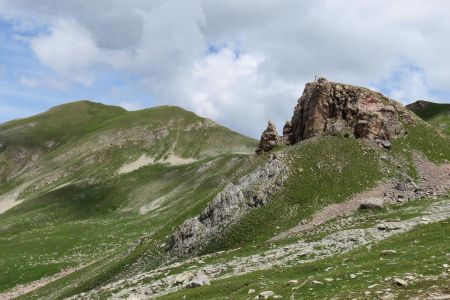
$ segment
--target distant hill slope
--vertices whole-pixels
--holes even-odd
[[[420,100],[413,103],[405,106],[409,109],[415,113],[420,117],[432,125],[435,126],[450,135],[450,104],[446,103],[436,103]]]
[[[112,255],[116,258],[123,255],[136,239],[148,234],[161,241],[171,228],[199,211],[221,189],[232,180],[249,171],[259,163],[255,158],[248,159],[248,154],[253,153],[257,145],[256,141],[178,107],[164,106],[129,112],[119,107],[105,105],[88,101],[79,101],[58,106],[33,117],[11,121],[0,125],[0,240],[0,292],[17,284],[26,283],[57,272],[63,268],[102,259]]]
[[[0,125],[0,182],[7,183],[18,177],[31,171],[34,175],[48,172],[64,166],[66,172],[65,177],[75,172],[94,168],[97,175],[102,166],[111,169],[112,165],[118,168],[122,164],[136,160],[143,154],[156,159],[166,159],[171,156],[196,159],[228,153],[252,153],[255,141],[216,124],[212,121],[200,117],[190,112],[177,107],[165,106],[129,112],[119,107],[105,105],[88,101],[78,101],[55,107],[46,112],[29,118],[16,120]]]

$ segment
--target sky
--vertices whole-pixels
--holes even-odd
[[[115,105],[134,110],[161,105],[177,105],[213,120],[234,130],[256,138],[272,119],[281,130],[283,123],[291,118],[294,107],[303,90],[305,83],[314,80],[315,76],[323,76],[330,80],[364,86],[377,90],[405,104],[421,99],[450,103],[450,1],[442,0],[304,0],[119,0],[0,0],[0,122],[32,115],[66,102],[83,99]]]

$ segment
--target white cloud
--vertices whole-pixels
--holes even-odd
[[[179,76],[168,88],[175,91],[185,97],[175,100],[176,104],[184,105],[202,115],[207,116],[247,134],[253,134],[260,131],[266,124],[269,110],[272,114],[271,118],[281,125],[280,110],[282,115],[287,115],[292,111],[299,83],[296,84],[264,77],[264,74],[260,72],[259,67],[266,61],[262,54],[248,53],[238,54],[228,48],[224,48],[216,53],[211,53],[198,62],[187,72]],[[285,105],[278,105],[284,100],[289,102]],[[164,91],[156,91],[163,97]]]
[[[143,103],[135,101],[122,101],[118,103],[118,105],[124,108],[129,111],[133,111],[138,110],[145,108],[145,107],[143,104]]]
[[[430,94],[429,89],[426,84],[423,71],[413,68],[407,66],[403,66],[396,72],[395,76],[388,81],[385,85],[390,91],[388,95],[394,99],[398,99],[404,103],[409,103],[419,99],[430,99]]]
[[[86,86],[95,85],[95,71],[98,66],[105,66],[134,76],[160,103],[181,105],[206,116],[214,118],[233,128],[255,136],[264,128],[267,119],[273,119],[277,122],[290,118],[296,99],[301,93],[304,83],[313,79],[317,75],[386,91],[405,102],[432,96],[434,90],[444,91],[450,95],[450,63],[450,22],[446,15],[450,8],[450,2],[435,0],[401,0],[397,1],[379,0],[321,0],[315,1],[275,0],[214,0],[176,0],[158,1],[136,0],[93,0],[88,3],[76,0],[56,1],[44,0],[0,0],[0,15],[14,22],[16,31],[36,31],[30,39],[31,48],[42,63],[56,72],[62,81],[79,83]],[[208,51],[211,45],[215,47],[215,51]]]

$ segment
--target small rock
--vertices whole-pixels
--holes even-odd
[[[254,289],[249,289],[248,292],[248,294],[252,294],[256,292],[256,290]]]
[[[185,286],[189,288],[190,288],[207,285],[211,285],[210,284],[208,277],[205,274],[201,273],[199,273]]]
[[[269,297],[273,297],[275,295],[273,291],[264,291],[260,293],[258,298],[256,299],[260,298],[258,299],[268,299]]]
[[[381,252],[382,255],[396,254],[398,252],[395,250],[384,250],[382,251]]]
[[[315,280],[313,280],[312,283],[314,284],[323,285],[323,282]]]
[[[331,282],[335,280],[332,278],[324,278],[324,281],[329,282]]]
[[[379,299],[384,300],[394,300],[395,298],[395,297],[392,293],[388,293],[384,295]]]
[[[447,264],[443,264],[442,267],[445,268],[449,268],[449,265]]]
[[[182,273],[175,276],[175,284],[182,284],[187,281],[191,279],[193,276],[194,275],[190,272],[186,273]]]
[[[400,286],[406,286],[408,284],[405,280],[398,278],[394,278],[394,283]]]
[[[350,278],[353,279],[357,277],[356,274],[350,274]]]
[[[297,285],[299,283],[298,280],[289,280],[288,283],[288,285]]]
[[[377,286],[378,286],[378,284],[374,284],[367,287],[370,289],[371,289]]]

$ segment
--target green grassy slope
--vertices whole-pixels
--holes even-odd
[[[409,109],[415,113],[420,117],[432,125],[438,128],[444,132],[450,135],[450,104],[440,103],[436,103],[420,100],[406,106]]]
[[[403,176],[407,174],[414,176],[415,172],[411,160],[411,151],[415,150],[423,152],[430,160],[440,163],[450,158],[450,138],[439,134],[433,127],[420,123],[408,128],[408,135],[393,142],[392,150],[380,149],[357,139],[328,136],[310,139],[291,147],[284,147],[274,151],[283,151],[288,158],[291,174],[283,189],[274,195],[268,205],[253,210],[234,225],[224,230],[222,236],[211,243],[204,251],[210,253],[221,250],[239,248],[238,252],[233,252],[229,255],[254,253],[271,246],[270,238],[275,234],[282,232],[298,224],[299,220],[307,218],[326,205],[343,201],[352,195],[372,187],[382,178]],[[209,194],[197,195],[193,198],[200,199],[192,209],[176,215],[172,210],[168,210],[166,215],[155,214],[154,218],[175,218],[175,221],[164,224],[156,223],[160,231],[124,260],[115,261],[115,253],[102,258],[99,263],[39,290],[26,297],[62,297],[85,291],[114,277],[118,279],[143,270],[149,270],[165,260],[158,256],[163,248],[157,246],[167,240],[167,236],[176,224],[180,224],[185,218],[199,213],[208,204],[217,188]],[[239,168],[244,173],[266,160],[270,154],[249,157]],[[127,177],[114,184],[126,186],[136,181],[134,177],[129,177],[130,181],[123,180]],[[153,192],[144,188],[130,188],[138,194],[152,194]],[[179,189],[180,195],[186,192],[185,186],[195,185],[197,178]],[[205,288],[206,293],[212,292],[211,296],[225,294]],[[240,277],[226,282],[239,285]],[[149,167],[135,172],[151,172]],[[168,188],[166,192],[182,183],[181,181]],[[174,210],[182,210],[183,206],[174,206]],[[187,295],[204,295],[189,291]],[[195,173],[187,173],[181,177],[186,178]],[[285,277],[280,276],[279,281],[284,283]],[[182,205],[186,199],[182,198],[178,203]],[[224,175],[218,173],[217,180]],[[271,272],[276,277],[278,273]],[[223,170],[218,166],[216,170]]]
[[[259,271],[214,282],[210,285],[194,289],[187,289],[161,297],[160,299],[244,299],[252,298],[260,292],[270,290],[284,298],[301,299],[377,299],[388,292],[393,295],[395,299],[408,299],[413,296],[424,300],[427,294],[434,292],[448,293],[449,278],[445,274],[448,270],[450,250],[450,237],[446,233],[450,228],[450,221],[444,221],[436,223],[421,225],[410,231],[373,244],[368,247],[361,247],[344,254],[340,254],[314,262],[288,267],[265,271]],[[413,217],[415,213],[419,213],[433,201],[422,199],[405,208],[398,208],[390,211],[384,210],[373,212],[361,212],[352,219],[361,218],[383,220],[402,217],[406,213],[410,214],[406,218]],[[404,278],[409,276],[415,279],[406,286],[400,286],[393,283],[393,278]],[[288,285],[288,280],[298,280],[299,285]],[[397,252],[387,255],[382,253],[383,250],[394,250]],[[256,291],[252,294],[247,293],[251,289]],[[355,274],[355,278],[351,278],[351,274]],[[325,279],[331,278],[332,282]]]
[[[87,101],[80,101],[59,106],[39,115],[30,118],[13,121],[0,125],[0,182],[7,183],[21,174],[34,169],[48,172],[62,166],[66,169],[78,170],[89,165],[95,159],[95,166],[103,162],[108,168],[117,167],[143,153],[159,158],[170,153],[183,157],[200,158],[226,153],[251,152],[255,146],[255,141],[217,125],[212,125],[194,114],[177,107],[159,107],[138,111],[128,112],[119,107],[109,106]]]
[[[39,179],[23,192],[26,201],[0,216],[0,267],[6,279],[0,283],[0,291],[8,289],[18,283],[25,283],[56,272],[63,267],[89,262],[95,262],[89,266],[23,297],[25,299],[59,299],[94,288],[109,281],[152,269],[166,261],[162,251],[172,230],[186,219],[200,213],[217,193],[228,183],[234,181],[267,160],[269,154],[257,156],[240,154],[252,152],[256,142],[219,126],[213,126],[202,118],[176,107],[160,107],[136,112],[115,112],[113,116],[96,122],[63,142],[57,147],[49,149],[36,160],[35,165]],[[439,163],[450,159],[450,139],[432,127],[420,123],[407,128],[408,135],[393,142],[392,150],[380,149],[357,139],[331,136],[310,139],[293,146],[274,149],[286,154],[291,173],[283,189],[273,195],[268,205],[253,210],[236,224],[223,230],[223,236],[211,242],[204,252],[211,252],[239,247],[239,252],[248,254],[271,246],[270,238],[275,234],[285,231],[329,204],[341,202],[354,194],[373,187],[379,180],[388,177],[416,176],[410,151],[422,151],[430,160]],[[240,296],[247,287],[239,284],[242,276],[210,287],[219,287],[215,292],[208,288],[187,292],[191,297],[222,298],[226,283]],[[119,176],[116,172],[123,164],[133,162],[144,154],[159,162]],[[282,269],[279,273],[271,271],[274,289],[281,289],[281,285],[291,273],[285,276]],[[196,160],[186,165],[171,165],[164,162],[164,158],[174,156]],[[32,179],[23,173],[7,183],[5,190]],[[130,248],[137,239],[146,236],[136,248]],[[312,272],[316,269],[299,267],[300,273]],[[70,170],[67,175],[59,176],[63,170]],[[48,141],[47,135],[40,143]],[[55,177],[55,182],[46,179]]]
[[[145,236],[152,241],[139,246],[137,251],[142,254],[162,244],[173,228],[187,218],[199,213],[215,194],[231,180],[249,171],[261,162],[261,158],[247,157],[257,145],[255,141],[208,121],[178,107],[159,107],[132,112],[87,101],[82,101],[59,106],[37,116],[0,125],[0,141],[3,145],[0,155],[0,198],[16,187],[24,184],[28,185],[19,196],[24,202],[0,215],[0,292],[19,284],[23,284],[53,274],[66,267],[75,267],[82,263],[96,262],[92,267],[96,276],[90,276],[86,285],[91,284],[92,277],[113,276],[111,260],[122,267],[116,271],[124,271],[126,265],[130,265],[130,270],[140,269],[158,262],[152,261],[137,263],[138,254],[123,256],[138,238]],[[122,175],[118,174],[118,169],[125,164],[132,162],[144,155],[159,161]],[[189,158],[188,163],[178,165],[164,162],[169,157]],[[75,282],[86,280],[83,276],[74,278]],[[15,153],[26,153],[19,157]],[[59,287],[58,292],[65,291]]]
[[[389,150],[373,147],[360,140],[331,136],[323,136],[319,138],[306,140],[296,145],[283,149],[286,153],[290,160],[291,175],[280,192],[273,196],[268,205],[252,211],[236,224],[226,230],[223,236],[211,243],[207,250],[209,252],[237,247],[245,247],[250,248],[256,244],[266,241],[275,234],[282,232],[296,225],[300,220],[309,218],[318,210],[330,204],[342,202],[355,194],[375,186],[379,180],[390,177],[417,176],[412,161],[411,152],[416,151],[422,152],[429,160],[439,163],[450,160],[450,138],[439,133],[435,128],[420,123],[413,126],[407,126],[408,136],[393,141],[393,147]]]

